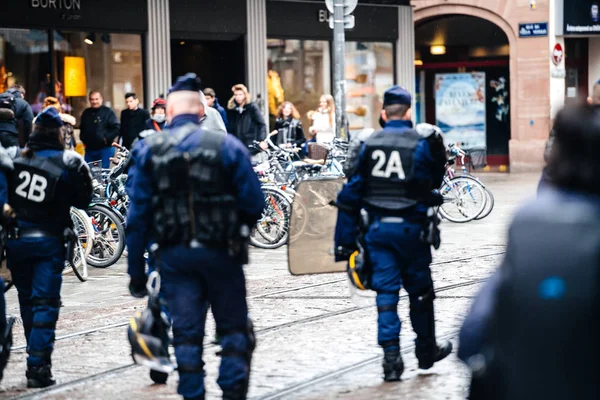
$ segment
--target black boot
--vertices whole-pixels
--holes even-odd
[[[440,361],[448,356],[452,351],[453,347],[451,342],[446,342],[441,346],[434,343],[430,349],[418,351],[420,347],[417,347],[417,357],[419,361],[418,368],[426,370],[432,367],[434,363]]]
[[[6,322],[6,327],[0,338],[0,382],[3,377],[3,372],[7,364],[9,359],[12,346],[13,337],[12,336],[12,329],[16,319],[15,317],[10,317]]]
[[[34,367],[32,366],[28,367],[26,374],[27,380],[27,388],[42,388],[54,385],[56,382],[53,378],[50,364],[39,367]]]
[[[402,358],[399,349],[385,351],[382,365],[384,372],[384,381],[389,382],[395,381],[399,381],[402,374],[404,370],[404,366]]]

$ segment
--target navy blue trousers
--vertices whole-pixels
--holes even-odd
[[[29,355],[27,362],[28,366],[40,366],[51,363],[51,354],[54,346],[55,326],[59,316],[60,298],[60,293],[62,282],[62,272],[65,261],[65,252],[63,240],[58,238],[21,238],[17,240],[9,240],[7,248],[7,260],[14,284],[18,292],[18,296],[27,344],[27,351]]]
[[[87,150],[86,148],[84,160],[89,163],[97,161],[101,161],[102,165],[102,168],[110,168],[110,158],[114,156],[116,150],[112,147],[108,147],[98,150]]]
[[[366,237],[367,247],[373,267],[372,288],[377,292],[378,320],[378,342],[385,350],[399,347],[399,338],[401,327],[401,322],[397,310],[400,289],[404,286],[409,295],[411,306],[411,311],[410,315],[413,329],[417,335],[417,346],[428,344],[436,337],[432,327],[433,319],[433,303],[422,306],[418,300],[420,296],[432,289],[432,280],[429,266],[431,262],[431,253],[430,246],[420,241],[421,225],[412,223],[385,223],[375,222],[370,227]]]
[[[248,319],[245,280],[242,265],[235,263],[224,251],[212,249],[193,249],[180,246],[160,251],[162,283],[172,319],[175,353],[177,360],[179,375],[178,393],[186,398],[200,397],[204,393],[203,350],[206,316],[210,305],[215,319],[217,331],[220,338],[223,353],[217,382],[223,390],[233,390],[246,380],[250,371],[243,354],[248,350],[249,342],[246,330]]]

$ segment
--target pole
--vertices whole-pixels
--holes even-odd
[[[346,98],[345,63],[345,39],[344,16],[344,0],[334,0],[334,11],[333,15],[334,23],[334,27],[333,31],[334,37],[334,80],[335,84],[334,95],[336,114],[336,137],[347,140],[345,107]]]

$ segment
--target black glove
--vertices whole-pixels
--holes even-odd
[[[144,278],[132,278],[130,281],[129,286],[129,290],[131,295],[136,298],[143,298],[148,295],[148,292],[146,286],[146,284],[147,280],[145,276]]]
[[[336,262],[347,261],[351,258],[349,257],[358,249],[355,247],[351,247],[337,246],[334,251],[335,259]]]
[[[437,191],[432,194],[430,206],[440,206],[444,204],[444,197]]]

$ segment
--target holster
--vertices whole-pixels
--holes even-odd
[[[434,247],[435,250],[439,249],[441,242],[440,232],[439,228],[440,220],[433,208],[429,208],[426,221],[423,226],[421,234],[421,241],[422,241]]]
[[[228,252],[231,257],[238,263],[244,265],[249,263],[249,240],[250,230],[247,225],[241,225],[239,229],[239,234],[236,238],[229,241]]]
[[[75,254],[75,248],[77,244],[78,238],[76,233],[70,228],[65,228],[63,235],[65,242],[66,253],[65,258],[72,266]]]

